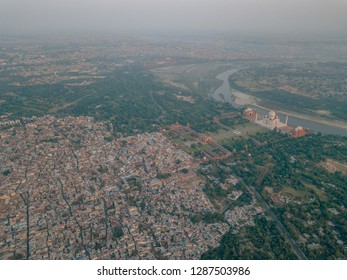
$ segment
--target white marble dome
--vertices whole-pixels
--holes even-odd
[[[270,120],[274,120],[276,117],[276,113],[274,111],[270,111],[268,115],[268,117]]]

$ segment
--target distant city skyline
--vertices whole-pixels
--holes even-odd
[[[2,0],[0,4],[0,35],[13,34],[17,35],[56,32],[112,32],[181,31],[228,32],[254,34],[288,34],[347,35],[347,0],[341,0],[205,0],[127,0],[119,0],[115,1],[105,0],[53,0],[49,1],[39,0]]]

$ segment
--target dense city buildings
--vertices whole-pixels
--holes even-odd
[[[24,120],[22,125],[1,133],[0,152],[1,172],[7,174],[1,176],[0,201],[1,218],[0,255],[2,259],[27,257],[31,259],[171,259],[196,259],[210,247],[217,247],[222,236],[228,229],[226,222],[200,223],[191,222],[194,216],[216,211],[202,190],[205,183],[205,178],[197,174],[198,163],[189,155],[173,146],[167,138],[159,133],[144,134],[112,140],[112,128],[104,123],[95,122],[91,117],[69,117],[61,119],[50,116],[40,118],[29,118]]]

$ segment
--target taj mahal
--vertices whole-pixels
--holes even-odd
[[[274,111],[270,111],[268,115],[265,115],[264,119],[258,120],[258,116],[256,113],[256,117],[255,122],[260,125],[270,129],[272,130],[276,128],[280,128],[288,125],[288,115],[286,118],[286,122],[284,123],[281,122],[279,117]]]
[[[267,115],[263,116],[259,114],[258,114],[256,110],[252,108],[246,108],[243,113],[244,117],[260,126],[264,127],[271,130],[279,130],[280,132],[288,135],[288,137],[297,138],[305,136],[308,132],[308,130],[301,126],[294,127],[289,125],[288,124],[288,114],[286,117],[285,123],[281,122],[279,117],[274,111],[270,111]]]
[[[273,130],[273,129],[277,129],[288,126],[288,117],[287,115],[285,123],[282,123],[278,115],[273,111],[270,111],[267,116],[266,114],[264,117],[258,114],[254,109],[249,108],[244,111],[245,116],[249,117],[253,117],[253,121],[257,124],[266,128]]]

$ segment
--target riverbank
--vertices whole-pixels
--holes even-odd
[[[347,124],[344,122],[336,120],[336,121],[331,120],[331,121],[317,117],[286,110],[276,110],[276,112],[280,114],[298,118],[299,119],[303,119],[307,121],[312,121],[323,124],[340,128],[347,130]],[[253,96],[231,89],[231,93],[233,101],[239,106],[251,106],[262,109],[267,111],[274,110],[274,108],[270,108],[262,106],[259,104],[260,100]]]
[[[239,108],[240,107],[249,106],[254,108],[258,110],[262,114],[266,113],[271,110],[275,110],[280,116],[285,117],[287,114],[289,117],[289,124],[294,126],[299,125],[303,126],[310,129],[318,132],[334,134],[345,136],[347,136],[347,123],[340,121],[336,120],[328,120],[317,117],[286,110],[282,110],[277,108],[273,108],[267,107],[260,105],[261,100],[253,96],[239,91],[234,89],[230,88],[229,81],[229,76],[237,72],[239,69],[231,69],[216,76],[217,79],[223,80],[223,85],[216,90],[211,96],[218,101],[229,102],[235,107]]]

